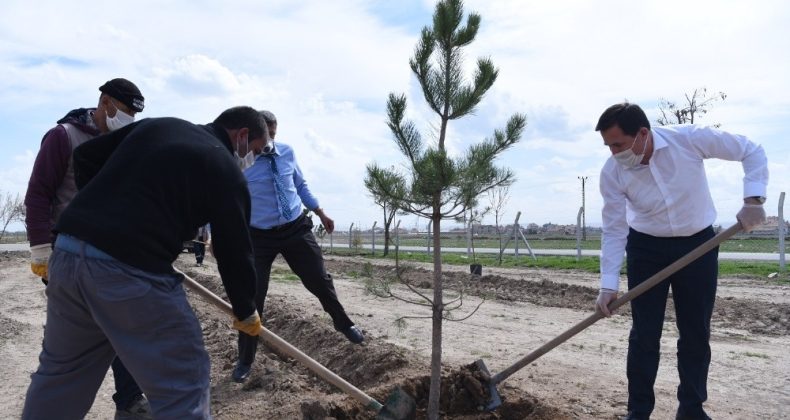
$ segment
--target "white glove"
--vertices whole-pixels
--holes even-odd
[[[612,312],[608,309],[608,305],[612,302],[617,299],[618,291],[610,289],[601,288],[598,297],[596,301],[596,310],[602,312],[606,317],[611,316]]]
[[[48,260],[52,252],[51,245],[50,243],[32,246],[30,247],[31,257],[31,271],[35,274],[43,279],[48,279],[48,274],[47,270],[48,264]]]
[[[742,208],[738,213],[736,217],[742,227],[744,232],[749,232],[764,223],[766,219],[766,214],[762,204],[744,204]]]

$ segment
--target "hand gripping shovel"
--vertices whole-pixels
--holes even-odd
[[[340,377],[281,338],[264,327],[259,336],[259,340],[280,352],[297,360],[318,376],[346,393],[361,403],[367,408],[376,412],[378,420],[401,420],[415,418],[416,406],[414,399],[398,387],[388,398],[384,405]],[[184,276],[184,283],[195,292],[230,316],[234,316],[231,305],[179,270],[174,267],[175,270]]]
[[[502,400],[495,386],[516,372],[604,317],[603,313],[597,308],[596,312],[507,368],[492,377],[481,358],[475,362],[478,368],[490,378],[487,382],[490,398],[485,410],[489,411],[501,406]],[[712,238],[646,280],[609,304],[608,308],[611,312],[629,302],[701,256],[708,252],[741,230],[740,222],[736,224]]]

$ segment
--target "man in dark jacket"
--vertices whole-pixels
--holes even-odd
[[[75,181],[80,190],[54,227],[58,234],[49,265],[47,323],[39,365],[27,393],[22,418],[83,418],[90,408],[107,368],[117,353],[147,396],[155,418],[210,419],[209,394],[209,359],[202,340],[202,331],[181,287],[182,276],[171,267],[185,241],[194,238],[198,227],[211,222],[215,255],[222,280],[235,315],[234,328],[256,336],[262,329],[253,299],[255,294],[255,276],[249,231],[250,197],[236,157],[265,146],[268,138],[264,121],[253,107],[238,107],[225,110],[212,124],[201,126],[173,118],[146,119],[87,142],[74,151]]]
[[[122,78],[115,78],[99,87],[100,94],[97,108],[81,108],[73,110],[57,122],[56,126],[48,131],[44,137],[34,164],[25,198],[26,216],[26,227],[31,249],[31,270],[47,284],[47,268],[54,241],[53,228],[60,215],[76,194],[72,156],[73,150],[84,142],[133,122],[136,113],[144,111],[144,97],[134,83]],[[116,358],[112,364],[116,392],[112,397],[116,405],[116,420],[151,419],[149,406],[139,387],[120,360]]]

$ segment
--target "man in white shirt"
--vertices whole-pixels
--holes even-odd
[[[601,116],[596,127],[612,154],[601,171],[600,188],[604,200],[601,263],[601,289],[595,307],[609,317],[608,304],[617,298],[620,268],[626,252],[628,288],[633,288],[715,235],[712,227],[716,214],[707,182],[703,159],[712,158],[741,162],[745,173],[743,188],[744,205],[736,217],[746,232],[765,222],[765,213],[762,206],[765,200],[768,177],[767,160],[762,147],[741,136],[702,126],[682,125],[652,128],[643,110],[636,104],[623,103],[610,106]],[[711,318],[716,294],[718,267],[718,247],[698,259],[632,301],[632,322],[627,360],[628,396],[628,419],[648,419],[655,405],[654,385],[660,357],[660,340],[668,292],[672,288],[678,331],[678,371],[680,380],[677,395],[680,404],[675,419],[709,419],[702,406],[707,397],[707,378],[711,355],[709,343]]]

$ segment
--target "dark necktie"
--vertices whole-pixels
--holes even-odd
[[[276,164],[276,162],[273,155],[263,155],[269,160],[274,179],[275,189],[279,205],[279,209],[280,213],[285,220],[290,221],[291,217],[291,212],[285,194],[284,185]]]

